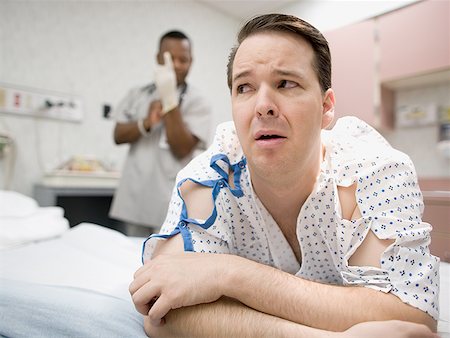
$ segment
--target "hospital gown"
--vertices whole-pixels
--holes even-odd
[[[219,125],[212,145],[208,150],[196,158],[178,174],[167,216],[159,234],[153,235],[143,244],[143,261],[150,259],[157,241],[181,233],[186,251],[235,254],[274,267],[306,279],[328,284],[362,286],[397,295],[402,301],[426,312],[434,318],[438,319],[439,259],[429,253],[431,225],[422,221],[423,202],[414,167],[408,156],[390,146],[378,132],[357,118],[347,117],[338,120],[333,130],[322,130],[322,140],[326,151],[314,189],[302,207],[297,220],[297,233],[302,255],[300,264],[279,227],[253,191],[249,170],[232,122]],[[187,179],[210,188],[215,207],[207,220],[190,219],[178,189]],[[350,266],[348,260],[366,237],[369,230],[379,238],[395,240],[382,254],[379,268],[367,266]],[[347,187],[356,184],[356,200],[362,217],[354,221],[342,218],[337,186]],[[229,183],[229,172],[233,172],[233,182]]]

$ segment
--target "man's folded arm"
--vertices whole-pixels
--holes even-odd
[[[436,331],[436,323],[430,316],[422,311],[404,303],[395,295],[357,286],[341,286],[318,283],[301,278],[271,267],[238,256],[225,254],[197,254],[198,265],[205,269],[210,269],[213,275],[220,270],[222,275],[218,283],[216,278],[206,278],[210,272],[206,271],[197,283],[201,291],[200,297],[214,289],[214,293],[236,300],[249,311],[249,317],[255,311],[259,317],[261,313],[284,319],[290,322],[330,331],[343,331],[358,323],[370,321],[401,320],[424,324]],[[206,188],[200,191],[195,189],[183,189],[183,194],[189,214],[196,218],[204,218],[203,212],[211,206],[210,196]],[[358,251],[357,259],[350,258],[350,263],[358,265],[371,264],[368,259],[375,254],[380,255],[387,243],[380,243],[375,236],[368,235]],[[153,254],[153,258],[159,255],[175,255],[183,252],[183,241],[180,234],[168,240],[160,242]],[[212,319],[210,311],[198,311],[195,320],[206,323]],[[169,320],[174,312],[177,319],[183,316],[184,308],[169,311]],[[239,328],[240,322],[225,322],[235,329]],[[191,299],[190,305],[204,303],[203,299],[196,301]],[[197,309],[206,309],[212,304],[205,304]],[[170,309],[179,308],[178,304],[171,304]],[[181,292],[193,294],[187,288]],[[188,312],[194,311],[187,306]]]
[[[165,316],[165,324],[161,326],[153,326],[148,316],[144,318],[144,326],[146,334],[150,337],[222,337],[226,338],[231,337],[266,337],[270,338],[277,337],[322,338],[332,337],[332,333],[308,327],[266,314],[247,307],[239,302],[226,297],[223,297],[213,303],[201,304],[172,310]]]

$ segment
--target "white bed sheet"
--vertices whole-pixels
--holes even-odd
[[[131,301],[128,291],[128,286],[132,279],[134,273],[141,265],[141,249],[144,238],[127,237],[119,232],[97,225],[89,223],[82,223],[65,232],[61,237],[33,243],[10,249],[0,251],[0,269],[2,277],[10,279],[52,285],[76,287],[96,291]],[[438,328],[441,338],[450,338],[450,263],[441,262],[440,273],[440,317]]]
[[[134,273],[141,264],[141,248],[144,238],[130,238],[117,231],[94,224],[88,223],[82,223],[67,231],[61,236],[53,239],[32,243],[6,250],[0,251],[0,265],[1,275],[5,278],[52,285],[77,287],[96,291],[129,300],[128,286],[132,279]]]

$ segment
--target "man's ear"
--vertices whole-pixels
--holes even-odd
[[[335,97],[334,92],[330,87],[325,93],[324,95],[322,115],[322,129],[324,129],[328,127],[332,122],[334,118]]]

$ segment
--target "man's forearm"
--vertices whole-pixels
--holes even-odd
[[[168,142],[171,150],[174,155],[180,159],[190,154],[196,145],[198,140],[190,131],[185,125],[178,107],[173,110],[167,113],[164,117],[166,133]]]
[[[137,125],[137,122],[130,122],[128,123],[117,123],[114,130],[114,140],[116,144],[131,143],[135,142],[136,141],[142,136]]]
[[[232,258],[231,264],[236,268],[224,270],[230,272],[227,278],[222,279],[223,295],[237,299],[250,307],[291,321],[326,330],[337,331],[343,331],[359,322],[396,319],[421,323],[429,326],[432,330],[436,330],[435,321],[427,314],[402,302],[399,298],[391,294],[387,294],[363,287],[348,287],[323,284],[306,280],[267,266],[260,264],[235,256],[227,256]]]
[[[334,337],[333,333],[320,330],[301,325],[254,310],[234,300],[224,297],[215,302],[172,310],[165,316],[165,324],[161,326],[152,326],[148,317],[145,317],[144,325],[146,333],[151,337],[222,337],[226,338],[231,337],[271,337],[326,338]]]

